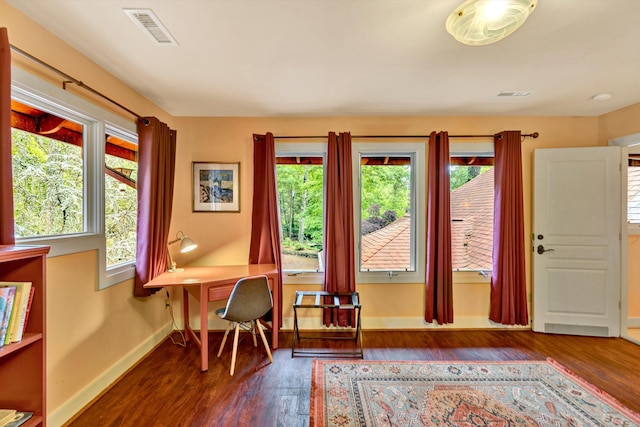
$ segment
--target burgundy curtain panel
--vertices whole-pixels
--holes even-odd
[[[282,308],[282,270],[280,236],[280,225],[276,179],[276,162],[274,138],[272,132],[265,135],[253,135],[254,147],[253,168],[254,166],[252,224],[249,260],[249,264],[276,264],[278,271],[278,302]],[[282,326],[282,309],[276,323]]]
[[[145,297],[154,293],[159,289],[144,289],[143,285],[157,276],[166,271],[168,259],[167,250],[168,238],[172,209],[175,169],[176,143],[176,132],[154,117],[138,119],[138,180],[137,184],[138,202],[137,233],[136,274],[134,288],[134,297]]]
[[[451,244],[450,182],[449,165],[450,165],[449,138],[447,132],[432,132],[429,139],[428,168],[427,220],[426,287],[425,321],[430,323],[435,320],[439,324],[453,323],[452,259]]]
[[[3,27],[0,30],[0,245],[10,245],[15,244],[14,227],[13,186],[12,182],[11,131],[11,55],[7,29]]]
[[[505,131],[495,136],[494,144],[495,172],[493,268],[491,281],[490,320],[497,323],[508,325],[529,325],[529,319],[527,306],[526,289],[523,192],[522,173],[521,131]]]
[[[352,145],[350,133],[340,133],[337,138],[335,132],[330,132],[328,137],[326,179],[325,226],[325,235],[324,256],[325,262],[324,285],[324,291],[331,292],[352,292],[356,291],[355,276],[353,202],[352,171]],[[355,326],[355,312],[351,310],[324,309],[323,321],[326,326]]]

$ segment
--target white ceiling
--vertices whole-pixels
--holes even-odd
[[[509,38],[491,45],[470,48],[457,42],[445,31],[445,19],[463,0],[6,0],[12,5],[174,116],[322,116],[365,115],[537,115],[588,116],[599,115],[640,102],[640,0],[541,0],[527,22]],[[176,47],[158,45],[129,19],[123,8],[151,8],[180,45]],[[530,91],[534,94],[523,98],[496,97],[500,91]],[[592,95],[611,91],[613,98],[607,101],[592,101]],[[62,68],[91,87],[91,76],[76,75]]]

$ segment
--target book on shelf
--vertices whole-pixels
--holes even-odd
[[[16,416],[17,411],[13,409],[0,409],[0,427],[5,425],[13,420]]]
[[[0,427],[18,427],[25,423],[28,420],[33,416],[33,412],[19,411],[15,411],[14,417],[7,423],[4,425],[0,424]]]
[[[32,286],[30,290],[29,297],[24,317],[22,332],[22,334],[26,333],[27,326],[32,303],[34,296],[35,290],[36,289]]]
[[[19,342],[22,338],[24,323],[24,318],[32,285],[31,282],[0,282],[0,288],[9,287],[14,287],[16,288],[13,305],[4,342],[5,345],[15,342]]]
[[[14,302],[16,287],[14,286],[9,286],[5,287],[0,287],[0,305],[2,308],[2,316],[0,316],[0,347],[4,346],[5,340]]]

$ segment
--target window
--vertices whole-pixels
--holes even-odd
[[[17,238],[26,237],[76,234],[86,231],[83,205],[84,199],[83,130],[82,124],[12,100],[12,157],[13,169],[15,233]]]
[[[492,270],[494,189],[493,144],[470,143],[452,143],[450,147],[451,157],[450,178],[451,192],[451,228],[452,250],[452,265],[454,272],[460,272],[477,271],[486,274]]]
[[[627,177],[627,226],[629,234],[640,234],[640,146],[629,147]]]
[[[105,148],[105,228],[106,262],[108,268],[125,263],[135,262],[136,253],[137,203],[137,144],[107,134]]]
[[[280,216],[282,263],[285,277],[297,276],[296,283],[311,281],[312,283],[319,282],[324,269],[322,263],[322,253],[324,238],[324,168],[326,149],[326,144],[296,143],[278,143],[276,147],[276,176]]]
[[[407,283],[424,281],[424,186],[425,180],[424,169],[425,155],[424,144],[384,143],[358,144],[353,144],[354,202],[355,218],[356,274],[358,283],[385,283],[392,282]]]
[[[135,123],[121,118],[17,68],[12,66],[12,148],[16,241],[25,244],[43,244],[51,246],[50,257],[92,250],[98,251],[99,289],[134,277],[136,220],[135,182],[137,173],[137,139]]]

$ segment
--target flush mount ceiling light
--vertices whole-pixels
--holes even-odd
[[[520,27],[534,10],[537,4],[537,0],[466,0],[448,16],[446,23],[446,29],[455,39],[464,44],[475,46],[494,43],[508,36]]]
[[[597,101],[606,101],[612,99],[613,95],[611,93],[605,92],[607,93],[600,93],[593,96],[592,95],[592,100]]]

